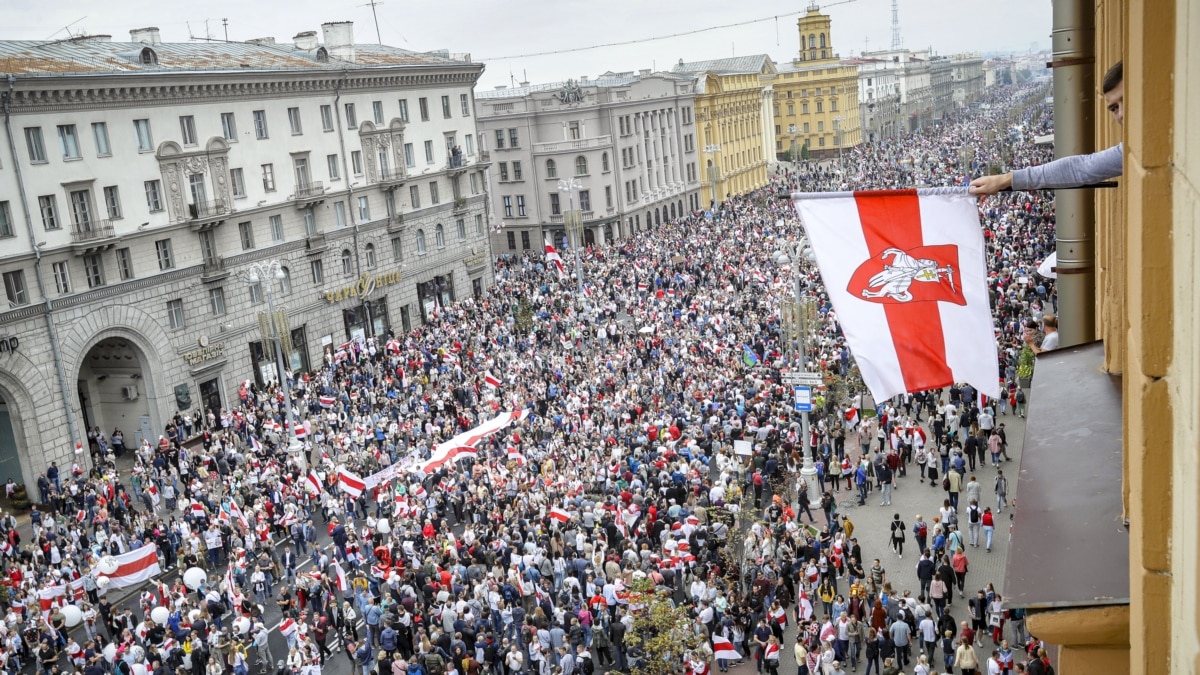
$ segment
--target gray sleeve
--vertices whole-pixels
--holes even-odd
[[[1122,175],[1123,143],[1096,153],[1064,157],[1046,164],[1013,171],[1012,190],[1048,189],[1083,186]]]

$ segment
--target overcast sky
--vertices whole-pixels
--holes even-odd
[[[556,3],[545,0],[384,0],[375,8],[383,43],[420,51],[439,49],[471,53],[473,58],[488,63],[481,88],[525,80],[537,83],[643,68],[668,69],[680,59],[693,60],[765,53],[777,61],[790,60],[798,49],[796,22],[808,1],[756,0],[747,3],[730,0],[562,0]],[[4,0],[0,4],[0,39],[58,39],[68,37],[63,27],[71,23],[74,33],[111,34],[116,41],[128,40],[128,29],[152,25],[160,27],[164,42],[180,42],[206,34],[224,39],[223,18],[227,20],[230,41],[269,36],[288,42],[298,31],[319,30],[322,21],[354,21],[356,42],[376,42],[375,26],[368,0],[212,0],[199,3],[180,0],[42,0],[32,3]],[[899,0],[899,20],[904,47],[915,49],[930,47],[943,54],[967,51],[1027,52],[1034,44],[1040,49],[1050,47],[1051,0]],[[891,41],[891,0],[845,0],[820,4],[832,18],[834,46],[843,58],[870,49],[887,48]],[[499,58],[627,41],[638,43],[553,55],[505,59]],[[776,16],[766,21],[659,40],[651,38]]]

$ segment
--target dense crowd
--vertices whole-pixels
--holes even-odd
[[[37,483],[42,504],[25,533],[5,516],[8,611],[0,648],[10,670],[35,661],[44,673],[246,675],[252,668],[318,675],[328,658],[347,658],[365,675],[581,674],[628,669],[644,658],[628,593],[641,583],[653,583],[691,614],[702,646],[671,658],[698,673],[731,667],[711,649],[719,638],[774,675],[790,624],[800,672],[840,675],[865,663],[867,671],[932,673],[999,665],[998,673],[1020,672],[1028,639],[1020,615],[989,587],[967,586],[967,547],[990,542],[1009,489],[1001,471],[987,493],[971,472],[1007,459],[1002,411],[1024,403],[1015,368],[1027,320],[1040,318],[1054,303],[1053,285],[1032,272],[1053,242],[1053,209],[1044,195],[1015,193],[982,201],[1005,399],[981,402],[969,386],[899,397],[860,425],[846,421],[847,389],[821,399],[810,438],[803,437],[780,373],[790,369],[817,370],[852,381],[853,363],[814,268],[803,286],[818,302],[818,326],[803,364],[782,345],[779,300],[791,293],[790,270],[772,257],[801,237],[789,192],[957,184],[1002,157],[1015,166],[1048,160],[1048,151],[1025,143],[1051,122],[1036,87],[999,88],[988,96],[989,109],[947,118],[913,135],[847,153],[844,173],[827,164],[778,171],[768,187],[584,254],[585,294],[538,253],[500,257],[488,292],[438,309],[436,319],[418,329],[330,348],[316,371],[289,374],[289,386],[244,384],[230,408],[177,415],[158,443],[135,447],[93,432],[91,469],[53,467]],[[886,504],[892,487],[912,470],[947,494],[939,516],[909,524],[898,514],[889,534],[856,532],[833,498],[841,487]],[[137,549],[155,543],[163,568],[182,572],[141,591],[135,610],[112,606],[97,572],[101,557]],[[441,442],[505,412],[521,410],[526,419],[477,443],[474,454],[424,475],[417,470]],[[918,543],[920,589],[894,589],[877,559],[890,547],[900,555],[909,536]],[[69,634],[71,612],[39,603],[40,590],[81,577],[82,633]],[[821,484],[816,500],[795,480],[806,446],[812,446]],[[355,497],[339,476],[368,476],[394,464],[402,471]],[[285,405],[293,405],[305,458],[286,453]],[[1022,139],[985,133],[1003,122],[1020,126]],[[276,628],[265,625],[265,607],[279,607],[285,620]],[[271,653],[270,631],[286,635],[287,654]],[[182,570],[205,571],[193,588],[183,583]],[[734,442],[750,440],[750,456],[735,454]],[[1045,672],[1035,653],[1028,672]]]

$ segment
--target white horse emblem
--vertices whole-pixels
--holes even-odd
[[[915,297],[908,291],[913,281],[938,283],[944,275],[950,284],[951,290],[956,292],[953,266],[948,264],[944,267],[938,267],[938,262],[931,259],[918,259],[897,248],[888,248],[879,256],[885,262],[890,255],[892,259],[891,264],[885,264],[883,270],[872,276],[867,285],[861,292],[864,298],[880,298],[886,296],[898,302],[911,302]]]

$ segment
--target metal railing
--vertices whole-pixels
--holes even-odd
[[[94,220],[78,223],[72,228],[72,242],[79,243],[93,241],[115,237],[115,229],[110,219]]]
[[[466,157],[462,155],[454,156],[456,155],[447,155],[447,168],[453,169],[456,168],[462,168],[467,166],[468,162]]]
[[[378,178],[379,182],[392,182],[405,180],[407,176],[403,168],[396,168],[387,167],[378,169]]]
[[[224,215],[228,214],[229,210],[224,200],[218,199],[188,205],[190,219],[200,219]]]
[[[324,195],[324,189],[323,182],[319,181],[312,181],[304,184],[297,185],[295,192],[295,198],[299,200],[302,199],[308,199]]]

